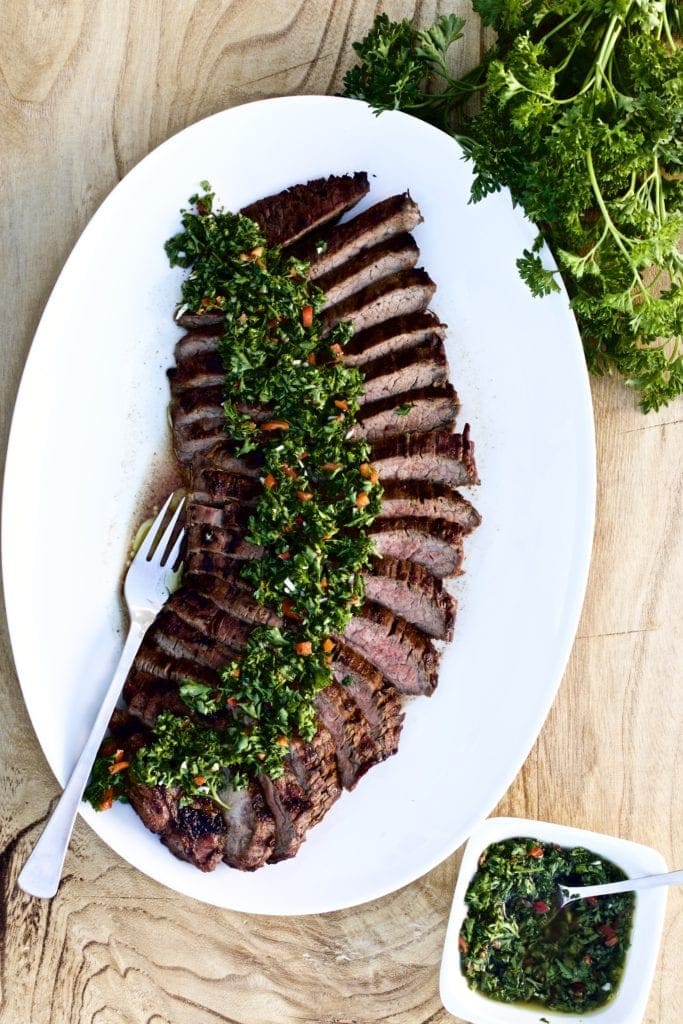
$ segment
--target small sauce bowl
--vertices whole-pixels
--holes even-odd
[[[654,974],[664,921],[667,889],[653,889],[636,895],[630,941],[620,982],[610,1001],[597,1009],[584,1012],[566,1012],[522,1004],[497,1001],[470,988],[462,971],[458,938],[467,911],[465,896],[469,883],[477,871],[481,854],[491,844],[518,837],[524,837],[569,848],[583,847],[616,865],[629,877],[667,871],[667,865],[661,854],[654,849],[623,839],[576,828],[527,819],[507,818],[492,818],[483,822],[472,834],[465,848],[453,899],[445,941],[440,974],[440,995],[446,1011],[472,1024],[579,1024],[641,1024]]]

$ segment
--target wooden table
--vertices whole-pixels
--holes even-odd
[[[4,622],[0,632],[1,725],[0,804],[0,1020],[13,1024],[217,1024],[221,1022],[380,1022],[445,1024],[450,1019],[438,1000],[438,963],[459,854],[400,892],[351,911],[298,919],[258,918],[207,908],[151,882],[110,852],[82,822],[76,828],[60,892],[52,902],[32,900],[13,887],[58,787],[42,755],[24,708]],[[2,277],[5,318],[0,366],[0,450],[5,451],[14,396],[35,328],[58,272],[87,221],[120,178],[151,149],[188,124],[230,105],[275,95],[336,92],[351,58],[350,42],[364,35],[376,11],[370,0],[270,0],[71,0],[67,4],[16,0],[6,5],[0,45]],[[546,726],[497,812],[565,822],[625,836],[660,848],[672,867],[683,865],[683,691],[681,687],[680,596],[683,565],[681,534],[681,404],[643,418],[629,392],[617,381],[593,381],[598,451],[597,529],[587,598],[566,674]],[[671,891],[660,959],[646,1018],[648,1024],[678,1024],[683,1018],[683,893]],[[387,5],[392,14],[429,22],[440,9],[469,14],[468,39],[457,55],[463,69],[477,60],[481,39],[468,3],[401,2]]]

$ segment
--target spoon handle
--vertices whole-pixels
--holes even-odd
[[[589,886],[578,887],[560,886],[568,900],[632,891],[637,891],[665,885],[683,885],[683,869],[671,872],[626,879],[621,881]]]

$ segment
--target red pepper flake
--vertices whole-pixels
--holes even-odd
[[[595,896],[591,896],[586,898],[586,902],[590,907],[594,907],[596,906],[598,902],[598,898]]]
[[[261,429],[265,431],[282,430],[289,430],[289,422],[282,420],[273,420],[265,422],[261,425]]]
[[[285,598],[282,603],[283,614],[285,618],[301,623],[303,621],[301,616],[295,612],[291,601],[289,598]]]
[[[303,490],[296,490],[296,496],[300,501],[305,502],[312,500],[313,496],[312,492],[301,491]]]
[[[281,553],[277,556],[282,560],[287,561],[291,559],[291,555],[289,551],[286,551]]]
[[[539,900],[533,902],[533,906],[536,912],[543,914],[547,913],[552,908],[546,902]]]
[[[206,778],[202,775],[198,775],[194,778],[193,782],[194,781],[196,785],[201,786],[205,784],[206,782]]]
[[[114,791],[113,787],[109,787],[104,792],[102,800],[99,805],[99,811],[104,811],[112,808],[114,796]]]
[[[122,771],[126,769],[130,766],[130,761],[122,760],[110,765],[107,771],[111,774],[117,774]]]
[[[237,707],[238,703],[237,699],[233,697],[228,697],[226,702],[229,707],[233,709]],[[231,675],[235,675],[232,672]]]
[[[311,305],[303,306],[302,313],[302,326],[305,328],[310,328],[313,323],[313,308]]]
[[[330,346],[330,350],[334,356],[338,359],[342,356],[343,352],[342,347],[337,343],[335,343]]]
[[[344,399],[339,400],[334,400],[334,405],[339,409],[343,411],[347,411],[349,406],[348,405],[348,401]]]
[[[311,366],[315,366],[317,362],[316,355],[313,351],[308,355],[307,360],[309,365]]]
[[[543,848],[539,845],[534,845],[528,852],[528,856],[532,857],[536,859],[541,859],[543,856]]]
[[[274,489],[277,485],[277,481],[275,477],[269,472],[263,480],[264,486],[268,489]]]
[[[285,476],[291,479],[296,479],[298,475],[297,471],[286,464],[281,464],[281,470]]]

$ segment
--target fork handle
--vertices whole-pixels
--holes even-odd
[[[612,882],[580,887],[563,886],[559,887],[566,891],[570,899],[583,898],[633,891],[639,891],[660,886],[677,885],[683,885],[683,869],[666,873],[631,878],[616,882]]]
[[[61,876],[65,856],[82,796],[101,742],[126,678],[149,623],[133,620],[131,624],[120,658],[87,740],[58,802],[37,843],[18,877],[17,883],[22,890],[37,897],[48,898],[56,894]]]

